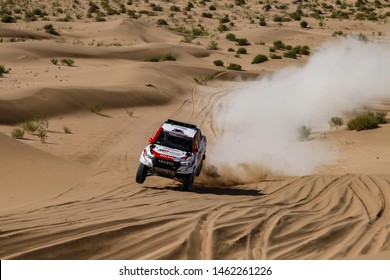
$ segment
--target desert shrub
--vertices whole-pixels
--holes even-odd
[[[188,2],[186,7],[185,8],[186,11],[191,11],[192,8],[194,8],[194,6],[192,2]]]
[[[10,69],[9,68],[7,69],[4,65],[0,65],[0,77],[3,77],[3,74],[5,74],[9,73]]]
[[[260,26],[267,26],[267,24],[264,18],[260,18],[259,23]]]
[[[219,19],[219,23],[221,24],[230,22],[230,19],[228,15],[227,14],[223,14],[225,15]]]
[[[347,126],[348,129],[351,130],[362,131],[360,130],[373,129],[379,127],[379,124],[384,123],[386,123],[386,118],[387,113],[381,112],[377,112],[375,113],[370,111],[363,114],[357,116],[348,121]]]
[[[72,133],[70,128],[66,126],[63,126],[64,133],[71,134]]]
[[[275,15],[273,18],[273,21],[276,22],[283,22],[283,17],[279,15]]]
[[[301,20],[300,25],[302,28],[307,28],[308,27],[308,23],[306,21],[302,21]]]
[[[387,112],[376,112],[375,115],[375,117],[377,121],[379,124],[383,124],[387,123],[387,118],[386,120]]]
[[[31,120],[29,120],[22,123],[21,128],[26,132],[30,134],[34,133],[39,127],[37,123]]]
[[[168,25],[167,21],[163,19],[158,19],[157,22],[158,25]]]
[[[210,5],[209,8],[209,10],[213,11],[217,10],[216,9],[215,5]]]
[[[235,34],[231,33],[227,33],[226,35],[226,39],[230,41],[236,41],[237,40]]]
[[[176,59],[172,54],[168,53],[169,54],[164,55],[162,58],[163,61],[176,61]]]
[[[159,57],[152,57],[144,59],[145,62],[159,62],[161,58]]]
[[[170,11],[175,12],[180,12],[181,11],[180,7],[173,5],[170,7]]]
[[[284,43],[282,41],[278,40],[279,41],[274,41],[273,44],[274,48],[280,50],[284,50],[286,47]]]
[[[247,49],[242,47],[237,49],[237,54],[247,54]]]
[[[140,17],[137,15],[135,10],[128,10],[127,13],[130,18],[137,19]]]
[[[6,14],[1,17],[1,22],[6,23],[12,23],[16,22],[15,18],[13,16]]]
[[[245,38],[239,38],[236,40],[237,44],[237,45],[241,46],[245,46],[250,45],[249,41]]]
[[[11,134],[12,138],[17,139],[23,139],[24,137],[24,133],[25,133],[23,129],[21,128],[16,128],[12,130]]]
[[[313,129],[305,125],[303,125],[299,127],[298,130],[299,137],[301,141],[306,141],[308,140],[312,130]]]
[[[89,6],[88,13],[92,14],[93,13],[99,12],[100,8],[92,1],[89,1]]]
[[[151,4],[150,5],[153,11],[159,12],[163,11],[163,7],[159,5]]]
[[[340,36],[344,36],[346,35],[342,32],[344,31],[334,31],[332,35],[332,37]]]
[[[135,114],[134,113],[132,110],[128,109],[127,108],[126,112],[129,117],[131,117]]]
[[[235,5],[240,6],[246,4],[245,0],[235,0],[234,3]]]
[[[234,63],[230,63],[227,67],[227,69],[232,70],[240,71],[242,70],[242,66],[238,64]]]
[[[73,59],[69,58],[64,58],[60,60],[60,61],[62,65],[73,66],[73,65],[75,62]]]
[[[218,48],[218,43],[215,41],[213,40],[209,42],[207,49],[212,50],[217,50]]]
[[[205,28],[193,28],[192,30],[192,34],[195,36],[207,36],[208,34],[206,30],[203,29]]]
[[[44,114],[35,114],[32,119],[36,124],[37,124],[38,128],[44,128],[44,129],[48,128],[49,124],[49,122],[47,116]]]
[[[212,18],[213,16],[211,13],[203,12],[201,16],[205,18]]]
[[[235,52],[235,49],[233,48],[228,48],[228,52]]]
[[[199,77],[199,78],[196,77],[192,78],[196,81],[195,82],[201,85],[207,85],[208,82],[213,80],[214,79],[214,75],[212,74],[208,74],[210,75],[207,75],[203,77]]]
[[[213,62],[215,66],[219,66],[223,67],[224,66],[224,62],[221,60],[214,60]]]
[[[50,61],[52,64],[57,65],[58,63],[58,59],[56,58],[51,58]]]
[[[38,130],[38,134],[37,134],[40,139],[42,143],[45,143],[45,141],[47,138],[47,133],[46,129],[42,128],[39,128]]]
[[[300,21],[301,20],[301,16],[298,12],[294,12],[290,14],[290,16],[293,20]]]
[[[329,125],[332,127],[336,127],[334,128],[338,129],[338,127],[342,126],[344,123],[342,118],[337,116],[333,116],[329,121]]]
[[[104,22],[107,20],[105,18],[99,15],[98,14],[95,18],[95,21],[98,22]]]
[[[297,51],[292,50],[288,51],[283,54],[283,57],[295,59],[297,59],[297,57],[298,57],[296,52]]]
[[[229,30],[227,26],[224,24],[220,24],[217,29],[220,33],[221,32],[228,31]]]
[[[58,31],[56,30],[55,29],[52,24],[48,24],[43,27],[47,33],[57,36],[59,36],[60,35]]]
[[[98,114],[102,111],[103,107],[99,104],[95,104],[90,107],[90,111],[93,113]]]
[[[268,61],[268,57],[262,54],[257,54],[259,55],[255,55],[257,56],[253,59],[252,64],[257,64],[262,63],[266,61]]]
[[[271,54],[270,57],[272,59],[282,59],[282,56],[275,54]]]

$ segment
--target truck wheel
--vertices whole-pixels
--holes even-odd
[[[136,182],[140,184],[144,183],[145,180],[147,176],[148,170],[148,166],[144,165],[145,164],[140,163],[136,173]]]
[[[187,174],[189,175],[185,175],[183,179],[183,183],[182,187],[183,191],[191,191],[192,189],[193,184],[194,180],[194,175],[192,174]]]

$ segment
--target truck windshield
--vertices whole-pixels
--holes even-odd
[[[182,136],[178,134],[170,133],[166,131],[161,131],[160,135],[157,138],[155,142],[156,144],[175,149],[181,150],[187,152],[192,152],[193,139],[185,136],[184,135]]]

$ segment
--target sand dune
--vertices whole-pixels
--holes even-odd
[[[197,124],[207,136],[209,147],[217,144],[221,132],[214,119],[214,113],[227,105],[228,98],[232,91],[243,86],[242,81],[254,79],[288,65],[303,65],[309,58],[270,60],[262,65],[252,64],[253,56],[268,52],[274,41],[281,40],[292,45],[309,45],[311,50],[330,37],[337,27],[354,32],[385,32],[387,27],[380,23],[357,24],[353,21],[326,20],[323,26],[309,20],[313,27],[302,29],[296,21],[279,24],[270,20],[268,27],[249,26],[247,14],[239,10],[235,24],[229,27],[236,36],[249,38],[251,45],[246,46],[249,54],[238,55],[227,48],[239,48],[236,43],[225,39],[225,33],[210,32],[209,36],[201,36],[185,43],[183,34],[156,26],[152,21],[123,19],[123,16],[114,16],[105,22],[76,21],[68,22],[49,21],[60,31],[61,36],[52,36],[42,31],[43,21],[0,26],[0,64],[12,69],[0,79],[0,243],[0,259],[389,259],[390,179],[388,168],[390,162],[389,125],[385,124],[379,129],[361,132],[337,130],[316,133],[313,142],[319,139],[341,150],[338,160],[307,176],[283,176],[252,166],[245,181],[236,180],[221,166],[214,167],[206,159],[205,172],[196,180],[193,192],[183,193],[178,182],[156,177],[149,177],[144,185],[135,184],[134,179],[140,153],[155,130],[164,120],[171,118]],[[15,140],[8,135],[23,122],[38,113],[48,115],[47,141],[42,144],[36,134],[26,134],[23,140]],[[226,65],[233,62],[242,64],[245,71],[233,71],[213,65],[215,59],[221,59]],[[202,8],[196,7],[193,17],[207,27],[217,25],[201,17]],[[51,63],[52,58],[72,58],[76,63],[71,67]],[[162,57],[168,54],[175,56],[175,61],[147,62],[151,58]],[[212,39],[219,43],[216,51],[207,47]],[[381,103],[374,106],[388,112],[388,105]],[[91,107],[101,105],[101,111],[93,113]],[[65,133],[63,126],[71,127],[72,133]],[[11,38],[27,40],[10,42]],[[228,12],[233,20],[234,10]]]

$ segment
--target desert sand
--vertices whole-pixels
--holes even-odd
[[[269,49],[277,39],[292,45],[307,45],[312,50],[327,40],[336,40],[331,34],[340,30],[346,33],[363,34],[370,40],[388,42],[390,30],[386,17],[375,21],[331,18],[331,10],[319,6],[325,17],[321,20],[306,16],[310,28],[301,28],[299,21],[275,22],[271,19],[277,14],[295,11],[297,6],[286,1],[275,1],[267,14],[259,1],[248,1],[242,6],[227,7],[236,1],[215,1],[216,11],[208,9],[212,2],[194,3],[194,9],[184,12],[188,1],[153,1],[164,9],[155,16],[140,15],[136,20],[126,13],[104,16],[105,21],[96,22],[94,14],[87,18],[88,1],[61,1],[61,9],[48,1],[14,1],[21,5],[8,5],[9,10],[21,9],[20,19],[13,23],[0,23],[0,64],[11,70],[0,78],[0,259],[304,259],[390,259],[390,124],[384,124],[378,129],[356,132],[341,128],[313,133],[315,137],[339,149],[338,159],[306,176],[295,176],[272,173],[256,178],[256,167],[251,172],[253,177],[247,182],[211,178],[208,164],[190,192],[183,192],[179,183],[165,178],[149,177],[143,185],[136,184],[134,179],[139,156],[148,139],[165,119],[172,118],[198,125],[207,136],[209,148],[217,144],[221,131],[214,121],[214,113],[224,109],[232,91],[241,87],[245,80],[252,80],[278,71],[290,65],[303,66],[311,57],[273,59],[261,64],[251,64],[253,57],[260,52],[269,55]],[[12,139],[11,132],[36,114],[45,114],[49,122],[46,141],[41,142],[36,134],[25,133],[23,139]],[[193,26],[203,25],[209,34],[188,39],[172,27]],[[224,37],[229,32],[252,43],[246,47],[248,54],[239,55],[227,49],[239,47]],[[34,21],[23,21],[24,12],[38,7],[48,12],[47,18]],[[138,12],[152,7],[148,1],[115,1],[122,3],[126,9]],[[227,13],[236,24],[223,33],[217,31],[218,20]],[[243,72],[213,65],[213,60],[242,64]],[[72,58],[74,66],[53,63],[53,59]],[[61,35],[48,34],[42,27],[51,23]],[[170,53],[176,60],[149,62],[150,58],[163,57]],[[389,103],[367,104],[386,112],[390,111]],[[387,0],[377,12],[383,15],[390,10]],[[266,16],[267,26],[260,26],[258,17]],[[167,20],[168,27],[156,24],[159,18]],[[218,43],[216,51],[208,46],[212,40]],[[205,12],[213,13],[212,20],[201,15]],[[180,12],[174,12],[169,8],[173,5],[180,7]],[[314,7],[302,7],[308,16]],[[67,15],[71,15],[70,21],[57,21]],[[334,1],[319,1],[337,7]],[[65,133],[63,126],[68,127],[71,133]],[[113,0],[112,7],[120,8]]]

